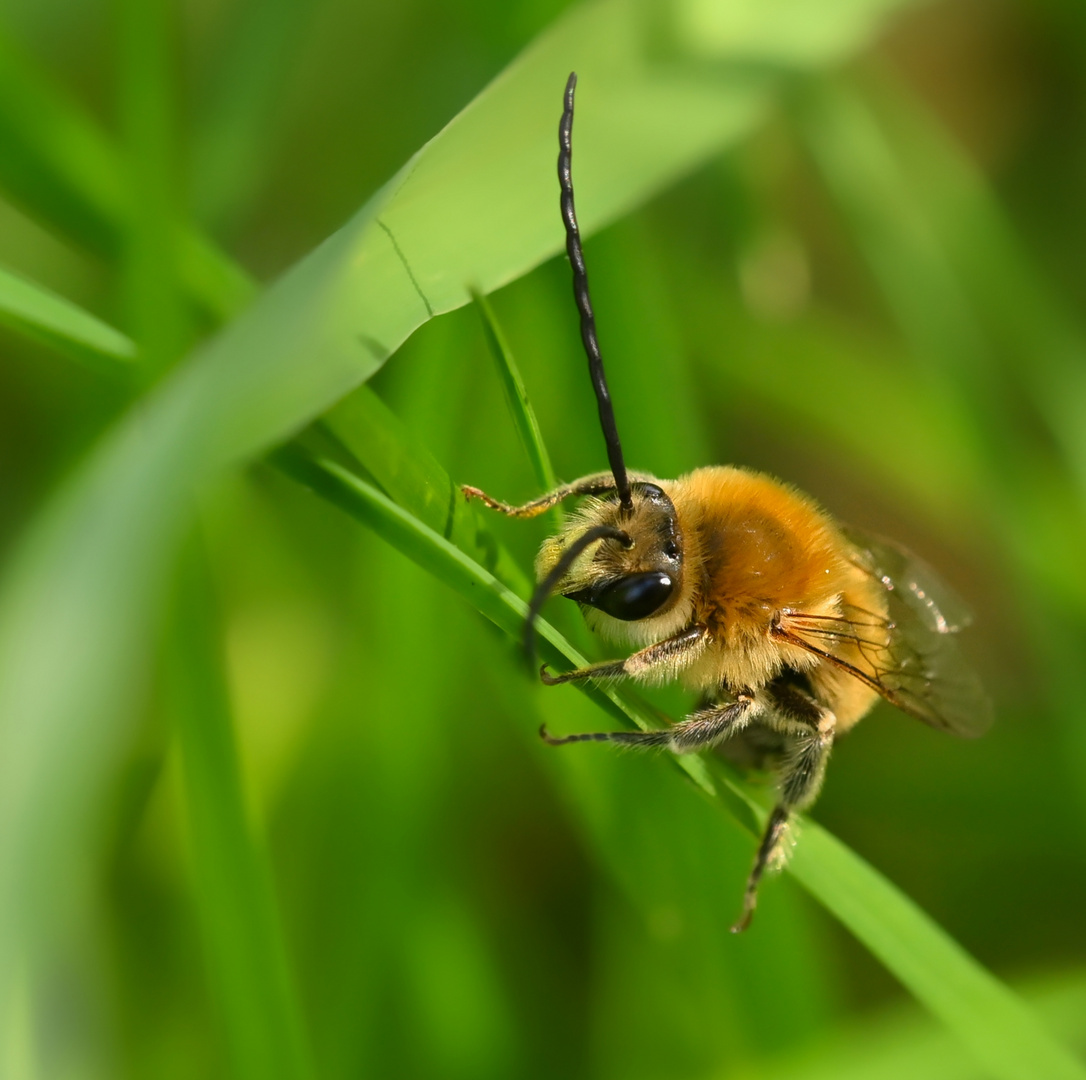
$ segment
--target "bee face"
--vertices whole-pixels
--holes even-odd
[[[609,526],[623,533],[622,537],[604,538],[578,558],[556,588],[562,595],[622,622],[634,622],[666,615],[683,593],[684,564],[682,535],[673,502],[658,484],[639,480],[632,485],[632,508],[624,509],[615,493],[589,499],[561,534],[544,542],[536,567],[539,578],[544,579],[572,543],[594,526]]]

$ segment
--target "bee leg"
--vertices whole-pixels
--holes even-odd
[[[749,926],[756,905],[758,887],[783,838],[791,814],[808,806],[814,801],[821,786],[834,737],[836,719],[833,713],[793,686],[783,684],[770,687],[771,708],[765,720],[768,725],[784,732],[789,738],[779,778],[779,800],[768,819],[745,890],[742,914],[731,930],[737,934]]]
[[[642,748],[668,747],[671,740],[671,731],[667,729],[631,732],[618,731],[614,732],[580,733],[561,737],[551,736],[544,723],[539,730],[539,735],[543,741],[552,746],[559,746],[571,743],[588,741],[609,742]]]
[[[623,731],[577,734],[564,737],[552,737],[543,725],[539,735],[550,745],[563,745],[568,743],[586,741],[610,742],[637,748],[667,748],[676,753],[686,753],[707,748],[722,741],[748,722],[754,714],[756,701],[753,697],[743,694],[736,702],[703,710],[670,728],[648,731]]]
[[[708,628],[703,624],[694,624],[669,638],[653,644],[639,651],[622,661],[611,661],[589,666],[554,676],[549,674],[545,664],[540,672],[541,680],[548,686],[591,678],[605,678],[659,676],[672,677],[683,667],[692,662],[701,653],[708,641]]]
[[[758,711],[754,697],[744,693],[739,693],[735,702],[711,707],[698,711],[670,729],[672,751],[680,754],[709,749],[735,734],[749,723]]]
[[[538,498],[520,506],[515,506],[496,500],[479,489],[469,485],[461,485],[461,491],[467,500],[475,498],[481,501],[489,508],[509,516],[520,518],[533,518],[547,511],[568,497],[602,493],[615,490],[615,481],[611,473],[601,473],[589,476],[560,487]]]
[[[782,804],[778,804],[771,813],[764,831],[744,893],[743,909],[740,918],[731,928],[731,933],[741,933],[747,929],[751,921],[756,906],[758,886],[775,848],[783,837],[789,816],[789,809]]]

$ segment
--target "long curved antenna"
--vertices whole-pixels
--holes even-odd
[[[621,529],[606,525],[600,525],[588,529],[571,543],[545,578],[538,584],[530,602],[524,630],[524,649],[530,660],[534,657],[534,624],[544,603],[560,580],[564,577],[575,560],[593,543],[601,539],[612,538],[626,545],[630,543],[630,536]]]
[[[564,93],[564,108],[559,127],[558,176],[561,188],[560,205],[565,228],[567,253],[573,272],[573,292],[580,315],[581,336],[588,359],[591,378],[597,399],[599,416],[605,440],[610,467],[615,479],[621,506],[626,511],[632,510],[632,497],[602,361],[575,209],[571,169],[571,142],[575,92],[577,77],[575,72],[570,74]]]

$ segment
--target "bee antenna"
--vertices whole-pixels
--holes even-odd
[[[599,525],[588,529],[569,545],[544,579],[538,584],[529,604],[524,633],[524,648],[530,662],[534,662],[534,652],[535,622],[543,605],[559,582],[566,574],[576,559],[593,543],[599,540],[608,538],[617,540],[628,547],[632,539],[625,531],[608,525]]]
[[[581,336],[588,359],[590,375],[597,400],[600,421],[605,440],[610,467],[615,480],[621,506],[626,511],[632,510],[633,502],[600,350],[574,202],[571,168],[574,99],[577,77],[574,71],[569,77],[564,94],[564,108],[559,127],[558,176],[561,188],[560,207],[566,234],[567,253],[573,272],[573,292],[580,315]]]

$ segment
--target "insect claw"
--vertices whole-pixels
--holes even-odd
[[[742,913],[740,917],[730,928],[731,934],[739,934],[745,932],[750,926],[753,916],[756,904],[756,898],[748,895],[744,899],[744,904]]]
[[[561,677],[556,677],[548,674],[548,664],[543,664],[540,669],[539,675],[542,682],[546,685],[554,685],[558,684],[562,681]]]

